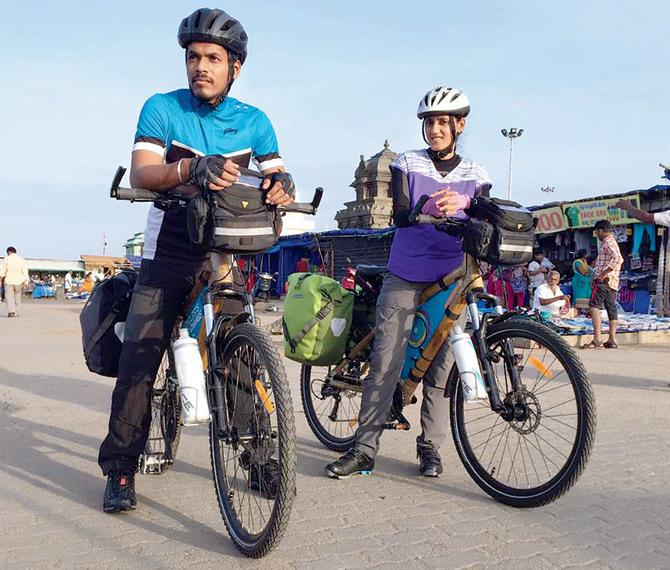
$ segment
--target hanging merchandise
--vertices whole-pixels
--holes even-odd
[[[578,251],[582,249],[586,250],[588,255],[590,251],[592,237],[592,232],[589,230],[585,231],[579,230],[574,232],[575,251],[579,252]]]
[[[635,224],[633,228],[633,244],[632,253],[639,253],[645,233],[649,236],[649,251],[654,252],[656,251],[656,228],[654,224]]]
[[[627,232],[627,226],[616,226],[612,228],[613,234],[615,238],[618,243],[625,243],[628,241]]]
[[[642,262],[639,253],[632,253],[630,257],[630,268],[633,269],[641,269],[642,267]]]

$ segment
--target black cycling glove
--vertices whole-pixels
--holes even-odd
[[[274,186],[275,182],[281,183],[283,189],[291,198],[295,198],[295,185],[292,177],[289,173],[285,172],[277,172],[265,177],[270,180],[269,190]]]
[[[203,190],[208,190],[208,183],[217,183],[217,179],[220,178],[224,170],[224,164],[227,159],[221,155],[209,155],[207,156],[194,158],[191,163],[189,171],[189,182],[196,185]]]

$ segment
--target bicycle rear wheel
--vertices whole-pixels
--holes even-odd
[[[264,556],[279,543],[287,526],[295,494],[295,429],[292,403],[286,375],[280,358],[268,334],[253,324],[245,323],[235,326],[222,345],[216,369],[225,391],[225,412],[231,429],[226,433],[215,412],[210,427],[210,448],[214,481],[220,510],[229,533],[238,549],[247,556],[257,558]]]
[[[574,485],[586,466],[595,437],[596,417],[594,398],[586,371],[573,349],[558,335],[543,325],[523,319],[510,319],[489,327],[487,341],[495,378],[501,398],[513,414],[499,414],[491,410],[488,400],[465,404],[456,368],[452,369],[450,376],[450,409],[452,434],[459,455],[468,473],[483,490],[498,501],[516,507],[538,507],[554,501]],[[513,389],[509,372],[511,365],[516,367],[522,387],[518,392]]]
[[[150,430],[143,454],[140,458],[140,471],[146,474],[157,475],[165,473],[172,465],[176,456],[181,434],[181,404],[174,362],[174,354],[170,343],[160,364],[151,394],[151,421]]]
[[[352,384],[350,389],[334,385],[328,377],[331,370],[327,367],[319,367],[307,365],[302,365],[301,372],[301,395],[303,407],[308,424],[319,441],[328,448],[337,451],[345,451],[352,447],[355,441],[355,433],[358,426],[358,416],[360,411],[362,390],[361,363],[350,363],[346,376]],[[362,363],[363,369],[367,368],[367,363]],[[347,386],[343,381],[342,386]]]

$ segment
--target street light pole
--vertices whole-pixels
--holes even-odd
[[[509,161],[508,182],[508,200],[511,200],[512,178],[512,158],[513,140],[519,137],[523,134],[524,130],[515,128],[508,129],[500,129],[503,136],[509,139],[510,143]]]

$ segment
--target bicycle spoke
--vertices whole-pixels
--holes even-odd
[[[570,360],[557,351],[556,344],[541,342],[542,330],[537,324],[528,326],[520,323],[517,329],[514,324],[500,327],[507,330],[488,349],[496,355],[493,367],[493,383],[498,389],[506,411],[496,414],[496,421],[483,421],[496,412],[477,411],[465,406],[460,395],[456,409],[460,430],[454,434],[461,439],[467,459],[480,474],[485,490],[491,480],[502,486],[521,491],[545,486],[567,468],[569,459],[578,444],[578,422],[581,415],[579,404],[580,398],[574,378],[578,378]],[[515,389],[512,379],[518,372],[519,386]]]

